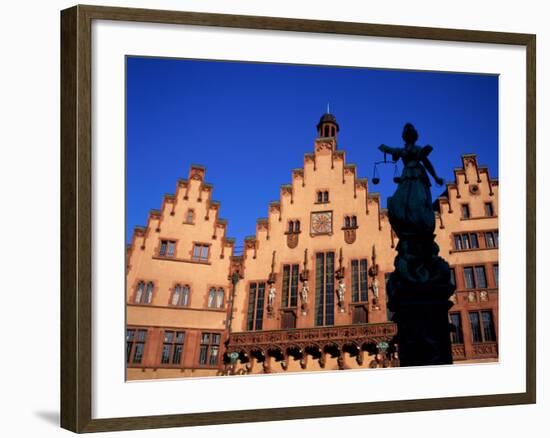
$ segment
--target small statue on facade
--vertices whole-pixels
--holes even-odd
[[[306,315],[307,313],[309,288],[308,285],[308,281],[304,279],[302,282],[302,287],[300,293],[302,303],[301,306],[302,311],[302,315]]]
[[[372,286],[371,287],[373,291],[373,295],[376,303],[378,302],[379,292],[379,283],[377,278],[375,277],[372,282]]]
[[[340,278],[338,284],[337,294],[338,296],[338,304],[340,307],[340,312],[344,312],[344,308],[345,290],[345,285],[344,278]]]
[[[309,291],[308,282],[307,280],[304,280],[302,286],[301,292],[301,296],[302,302],[307,304],[308,300],[308,295]]]
[[[273,306],[276,295],[276,289],[274,285],[275,284],[271,284],[269,289],[268,292],[268,307],[269,309],[273,309]]]

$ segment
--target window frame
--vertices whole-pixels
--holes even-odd
[[[456,345],[464,345],[464,333],[462,319],[462,315],[460,311],[455,312],[449,312],[449,321],[453,328],[450,333],[451,339],[451,344]],[[458,316],[458,326],[453,320],[453,316]]]
[[[169,302],[170,306],[181,308],[189,307],[190,301],[191,287],[186,283],[177,283],[173,286]],[[174,297],[178,291],[177,288],[181,288],[180,292],[180,296],[177,303],[174,303]],[[186,299],[184,300],[184,296]]]
[[[300,270],[300,263],[285,263],[282,268],[283,276],[282,274],[281,293],[281,308],[290,308],[295,309],[298,305],[298,294]],[[288,276],[286,275],[288,270]]]
[[[126,327],[126,366],[138,366],[142,365],[145,354],[145,347],[147,342],[148,334],[148,329],[141,327]],[[139,361],[136,361],[136,350],[138,345],[141,345],[142,349],[140,354]],[[136,340],[136,334],[143,334],[143,340]],[[132,339],[129,341],[128,338],[128,334],[131,330],[132,334]],[[129,346],[129,342],[131,342],[130,347]]]
[[[178,329],[173,329],[164,329],[162,332],[162,339],[159,362],[159,365],[163,367],[181,367],[183,364],[184,353],[185,339],[185,331]],[[168,346],[168,352],[167,361],[164,361],[165,346]],[[177,351],[176,348],[181,347],[179,352],[178,361],[174,363],[174,357],[175,359]],[[171,341],[167,341],[166,337],[169,332],[173,336]],[[181,341],[178,341],[178,334],[181,334]]]
[[[335,251],[326,251],[315,253],[315,290],[314,327],[321,327],[326,326],[330,327],[335,325],[335,280],[336,276],[335,261]],[[319,260],[321,255],[322,257],[322,266],[321,281],[319,278]],[[332,270],[330,270],[328,260],[331,255],[332,263]]]
[[[169,239],[161,238],[158,249],[158,257],[167,258],[175,258],[176,256],[177,240],[173,239]],[[162,249],[164,245],[164,250]]]
[[[467,265],[462,267],[463,273],[462,280],[463,278],[464,289],[470,290],[481,289],[486,289],[489,287],[487,279],[487,273],[486,264],[480,265]],[[472,271],[473,287],[467,287],[466,274],[466,269],[471,269]],[[484,274],[485,286],[480,286],[477,271],[478,268],[483,268]]]
[[[132,304],[139,305],[150,305],[153,303],[153,299],[155,291],[155,283],[151,280],[138,280],[135,287],[133,296],[132,300]],[[143,285],[143,289],[141,292],[139,291],[140,285]],[[142,295],[138,295],[139,292]]]
[[[264,309],[266,300],[267,282],[262,280],[260,281],[252,281],[248,283],[248,294],[246,320],[246,331],[259,331],[263,330],[263,317],[266,309]],[[260,296],[260,289],[262,289],[262,292]]]
[[[492,309],[488,308],[483,309],[469,310],[468,313],[470,322],[471,334],[471,340],[473,344],[488,343],[493,343],[497,342],[497,335],[493,313]],[[475,340],[474,330],[472,323],[472,315],[476,315],[477,320],[479,325],[479,341]],[[490,324],[487,328],[483,316],[484,314],[488,314],[490,318],[489,322]],[[491,333],[488,340],[487,338],[487,332]]]
[[[199,353],[197,356],[197,361],[200,368],[218,368],[221,355],[221,342],[222,334],[218,332],[202,332],[201,330],[199,340]],[[215,356],[216,358],[215,363],[212,363],[212,357],[213,347],[217,347]],[[203,347],[205,347],[205,362],[202,361],[203,353]],[[209,335],[208,342],[204,342],[204,336]],[[218,338],[218,342],[214,344],[213,340],[216,335]]]
[[[193,242],[193,246],[191,254],[191,260],[197,262],[201,263],[205,263],[209,262],[210,256],[210,250],[211,244],[207,243],[199,242]],[[206,257],[207,258],[203,257],[203,252],[206,248]],[[199,256],[196,256],[197,249],[199,249]]]

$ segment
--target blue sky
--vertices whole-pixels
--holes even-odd
[[[434,148],[430,158],[440,176],[449,181],[453,180],[453,167],[459,167],[461,153],[477,153],[480,164],[488,165],[492,176],[498,177],[498,77],[491,75],[385,70],[357,68],[127,57],[126,241],[130,243],[133,227],[146,224],[149,209],[160,208],[164,193],[175,193],[177,178],[186,178],[191,164],[200,164],[206,166],[206,181],[214,185],[213,198],[221,202],[220,216],[228,220],[228,236],[236,238],[239,246],[245,236],[254,234],[256,219],[267,215],[269,201],[279,199],[280,184],[291,183],[291,169],[303,166],[303,153],[312,152],[317,122],[329,104],[340,126],[338,149],[346,150],[346,162],[357,164],[358,176],[372,178],[374,162],[383,158],[377,148],[381,143],[402,147],[401,131],[406,122],[413,122],[419,133],[419,145],[431,144]],[[380,167],[381,184],[369,188],[380,192],[384,201],[395,191],[392,166]],[[444,190],[433,183],[432,192],[435,198]]]

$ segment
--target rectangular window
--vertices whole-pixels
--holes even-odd
[[[315,276],[315,323],[317,326],[330,325],[334,325],[334,252],[329,252],[325,253],[316,253]]]
[[[298,263],[291,265],[284,265],[283,270],[282,302],[282,307],[284,308],[297,306],[298,289],[299,267]]]
[[[262,330],[263,324],[263,316],[265,296],[265,282],[261,282],[257,283],[255,282],[249,284],[249,295],[247,317],[247,330]]]
[[[495,287],[499,288],[499,266],[500,265],[496,264],[494,265],[493,266],[493,274]]]
[[[479,243],[477,233],[463,233],[461,234],[455,234],[454,237],[455,250],[464,250],[475,249],[479,248]]]
[[[367,259],[361,259],[359,260],[351,260],[352,274],[352,302],[366,302],[368,299],[368,293],[367,270]]]
[[[450,268],[450,281],[453,286],[457,286],[456,285],[455,268]]]
[[[487,282],[486,275],[485,266],[477,266],[473,267],[463,267],[464,277],[464,283],[466,289],[482,288],[487,288]]]
[[[208,261],[209,249],[209,245],[203,244],[196,244],[194,245],[193,254],[193,260],[198,261],[204,262]]]
[[[213,366],[217,365],[219,354],[219,346],[221,337],[220,334],[214,333],[202,333],[199,354],[199,364],[204,365],[209,365]]]
[[[457,313],[450,313],[450,321],[452,325],[451,338],[451,342],[454,344],[463,344],[463,333],[462,326],[461,317],[460,313],[456,312]]]
[[[469,315],[471,327],[472,337],[472,342],[477,343],[483,342],[482,341],[481,329],[480,322],[479,313],[477,312],[470,312]]]
[[[180,364],[183,350],[184,332],[178,331],[165,331],[164,333],[163,346],[161,354],[161,364]]]
[[[475,275],[476,287],[479,288],[487,288],[487,283],[486,278],[485,267],[483,266],[476,266],[475,269]]]
[[[489,217],[495,216],[494,215],[493,204],[490,202],[486,203],[485,204],[485,215]]]
[[[481,311],[481,317],[483,329],[483,337],[485,342],[495,342],[496,340],[495,332],[493,323],[492,314],[490,310]]]
[[[464,285],[466,289],[471,289],[475,288],[475,283],[473,269],[472,267],[464,267],[463,271],[464,275]]]
[[[173,257],[175,253],[175,241],[167,240],[161,240],[161,243],[159,251],[159,256],[166,257]]]
[[[126,359],[127,363],[139,364],[142,360],[143,356],[147,330],[145,329],[127,329],[126,332]]]
[[[462,204],[461,208],[462,216],[463,219],[467,219],[470,218],[470,214],[469,205],[467,204]]]
[[[456,235],[454,236],[455,244],[455,250],[457,250],[458,251],[463,249],[461,236],[460,235]]]
[[[496,231],[488,231],[490,232],[485,232],[485,237],[486,247],[489,248],[497,248],[498,246],[498,232]]]

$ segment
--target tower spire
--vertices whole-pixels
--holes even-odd
[[[327,114],[330,114],[330,103],[327,102]]]

